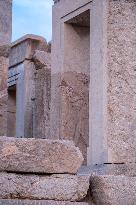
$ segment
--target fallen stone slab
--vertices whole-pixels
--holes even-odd
[[[89,178],[91,178],[86,176],[82,176],[63,174],[56,174],[48,176],[44,175],[32,175],[30,174],[26,175],[10,173],[1,172],[0,175],[0,198],[3,199],[13,199],[17,198],[26,199],[42,199],[46,200],[67,201],[80,201],[80,200],[85,198],[89,189]]]
[[[64,201],[62,202],[58,201],[54,201],[48,200],[50,201],[42,200],[11,200],[3,199],[5,200],[0,200],[0,205],[91,205],[90,203],[80,202],[68,202]]]
[[[61,140],[57,140],[53,141],[54,140],[38,139],[15,138],[5,137],[0,137],[0,171],[24,172],[29,173],[76,173],[77,171],[80,167],[83,161],[83,157],[80,151],[73,143],[73,142]]]
[[[136,203],[136,177],[121,176],[103,175],[99,176],[92,176],[90,179],[90,189],[93,200],[97,205],[135,205]]]

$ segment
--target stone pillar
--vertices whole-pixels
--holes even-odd
[[[115,163],[136,162],[136,91],[136,29],[136,0],[126,1],[124,0],[120,1],[109,0],[109,4],[108,27],[108,144],[109,150],[110,162]]]
[[[44,53],[48,50],[46,40],[41,37],[33,35],[27,35],[13,43],[12,44],[10,56],[10,61],[9,74],[8,83],[9,89],[14,86],[16,87],[16,123],[15,128],[16,126],[15,137],[34,137],[45,138],[45,136],[48,136],[48,130],[46,126],[42,126],[42,128],[39,125],[39,123],[46,123],[50,119],[45,118],[44,114],[49,111],[49,106],[44,105],[44,98],[50,100],[46,95],[47,94],[46,90],[50,90],[50,86],[48,89],[48,82],[50,82],[50,75],[46,72],[48,65],[47,67],[46,62],[41,68],[40,66],[40,71],[46,71],[39,76],[39,68],[37,68],[33,58],[33,56],[36,50],[40,50]],[[38,126],[42,129],[42,134],[36,131]],[[43,79],[47,78],[48,75],[49,79],[43,83]],[[42,93],[43,97],[39,99],[40,93]],[[37,83],[39,87],[37,91]],[[44,122],[43,121],[42,116],[44,116]],[[43,94],[45,90],[45,95]],[[50,71],[50,66],[49,69]]]
[[[11,37],[12,27],[12,0],[0,0],[0,136],[6,135],[7,133],[7,101],[8,97],[7,92],[7,80],[8,62],[8,58],[10,46]]]

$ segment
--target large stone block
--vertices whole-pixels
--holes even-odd
[[[9,173],[2,172],[1,174],[0,172],[0,198],[5,199],[13,199],[17,198],[30,199],[43,199],[48,200],[69,201],[80,201],[80,200],[85,198],[87,194],[89,187],[89,177],[87,176],[80,176],[64,174],[56,174],[48,176],[44,175],[23,175],[19,174]]]
[[[136,203],[136,177],[120,176],[105,175],[101,176],[92,176],[90,182],[92,183],[90,184],[92,197],[94,201],[97,205],[135,205]]]
[[[70,202],[62,201],[64,202],[59,201],[45,200],[14,200],[2,199],[4,200],[0,200],[0,205],[91,205],[89,202],[89,204],[85,202]]]
[[[20,138],[0,137],[0,170],[3,171],[23,172],[48,173],[76,173],[77,171],[80,167],[83,161],[83,157],[80,151],[73,143],[74,142],[66,141],[54,140],[38,139],[30,138],[32,139]]]
[[[13,200],[3,199],[5,200],[0,200],[0,205],[89,205],[90,203],[89,204],[84,202],[70,202],[62,201],[64,202],[56,201],[52,201],[48,200],[50,201],[42,200]]]

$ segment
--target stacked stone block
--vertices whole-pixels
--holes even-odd
[[[61,201],[65,201],[67,205],[68,204],[72,204],[70,202],[84,201],[89,189],[89,176],[76,175],[76,173],[80,167],[83,161],[83,157],[80,151],[72,142],[68,141],[51,140],[39,139],[20,139],[15,138],[1,137],[0,140],[0,204],[22,204],[24,203],[29,204],[33,203],[38,204],[47,204],[49,203],[54,204]],[[32,200],[42,200],[44,201],[35,202]],[[45,201],[47,200],[53,200],[53,203]],[[22,201],[22,199],[26,200],[28,201]],[[78,204],[84,204],[83,202]]]

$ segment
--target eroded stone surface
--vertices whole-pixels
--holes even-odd
[[[76,173],[77,171],[80,167],[83,161],[83,157],[80,151],[73,143],[74,142],[66,141],[62,140],[62,141],[58,140],[54,141],[52,140],[38,139],[24,139],[5,137],[0,137],[0,170],[4,171],[25,172],[48,173]]]
[[[87,194],[87,192],[89,188],[89,177],[72,175],[58,174],[49,176],[41,175],[43,176],[35,175],[26,175],[7,173],[2,172],[1,174],[0,172],[0,198],[6,198],[6,199],[10,198],[14,199],[16,198],[31,199],[44,199],[49,200],[70,201],[78,201],[84,198]]]
[[[134,205],[136,201],[136,177],[120,176],[112,176],[105,175],[101,176],[92,176],[90,181],[91,193],[92,197],[94,201],[97,205]]]
[[[79,147],[82,152],[84,156],[85,162],[86,164],[87,158],[86,159],[87,153],[87,148],[89,141],[89,135],[88,137],[89,131],[89,94],[88,90],[89,82],[89,77],[85,74],[74,72],[69,72],[71,71],[64,73],[63,76],[60,87],[61,88],[62,96],[62,116],[63,120],[62,127],[63,139],[69,140],[73,140],[75,144]]]
[[[4,199],[6,200],[0,200],[0,205],[92,205],[89,203],[90,204],[83,202],[68,202],[64,201],[66,202],[62,201],[64,202],[58,201],[54,201],[48,200],[50,201],[44,200],[10,200],[12,199],[8,200]]]

